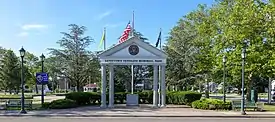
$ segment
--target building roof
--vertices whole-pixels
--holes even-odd
[[[92,88],[90,87],[94,88],[97,87],[97,84],[88,84],[83,87],[89,87]]]
[[[166,60],[167,56],[164,51],[163,51],[159,49],[154,46],[153,46],[147,42],[144,41],[144,40],[137,37],[130,37],[128,40],[120,44],[115,45],[115,46],[110,48],[105,51],[99,53],[98,56],[100,58],[108,57],[117,52],[128,47],[129,46],[134,43],[135,44],[139,45],[142,49],[143,48],[149,52],[159,57],[164,58],[165,58]]]

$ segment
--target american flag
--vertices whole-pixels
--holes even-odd
[[[122,35],[119,40],[119,43],[121,43],[125,42],[128,38],[131,31],[131,27],[130,22],[129,22],[126,27]]]

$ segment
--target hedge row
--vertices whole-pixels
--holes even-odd
[[[200,99],[202,100],[197,100],[193,102],[192,103],[192,108],[198,109],[213,110],[230,110],[232,109],[232,105],[231,102],[225,102],[224,104],[223,100],[215,99]]]
[[[200,99],[202,95],[202,94],[195,92],[187,91],[184,91],[180,92],[168,92],[166,96],[167,105],[168,104],[176,104],[181,105],[185,104],[187,105],[191,105],[192,102]],[[80,105],[95,104],[99,104],[101,99],[101,97],[100,93],[82,92],[73,92],[66,95],[66,99],[70,99],[76,101],[77,104]],[[153,102],[153,92],[151,91],[147,91],[143,92],[139,92],[135,93],[138,94],[139,98],[139,104],[152,104]],[[124,104],[126,103],[126,97],[128,93],[120,92],[122,93],[115,93],[114,97],[115,101],[114,100],[115,103]],[[108,96],[109,94],[106,95],[107,103],[109,98]]]
[[[55,103],[58,109],[63,107],[60,107],[62,103],[60,102],[64,101],[65,107],[62,108],[71,108],[66,105],[71,102],[72,106],[73,107],[77,106],[90,105],[99,105],[101,102],[101,95],[100,93],[88,92],[72,92],[67,94],[64,100],[63,99],[59,101],[54,101],[50,103],[45,103],[44,108],[55,108]],[[174,104],[183,105],[181,104],[191,105],[192,102],[200,99],[202,95],[202,94],[195,92],[185,91],[181,91],[183,92],[167,92],[166,99],[166,103],[169,104]],[[152,104],[153,102],[153,92],[151,91],[146,91],[142,92],[138,92],[134,94],[138,94],[139,98],[139,104]],[[125,104],[126,102],[126,97],[128,93],[121,92],[119,93],[115,93],[114,97],[115,101],[113,101],[117,104]],[[110,94],[106,94],[106,96],[107,104],[109,99],[108,95]],[[72,103],[72,101],[73,101],[76,103]],[[73,100],[71,101],[68,100]]]
[[[45,102],[42,107],[44,108],[55,109],[62,109],[73,108],[78,106],[76,102],[74,100],[66,99],[57,99],[59,100],[55,100],[51,102]]]
[[[181,105],[183,104],[191,106],[189,105],[191,105],[193,101],[200,100],[202,96],[202,94],[197,92],[187,91],[183,91],[181,92],[168,92],[166,96],[167,98],[167,104],[175,104]]]

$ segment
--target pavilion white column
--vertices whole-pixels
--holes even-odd
[[[109,67],[110,72],[109,70],[110,74],[109,79],[109,107],[112,107],[110,108],[114,107],[114,67],[115,66],[111,65]]]
[[[104,108],[106,107],[106,65],[101,65],[101,107]]]
[[[153,81],[153,107],[157,107],[158,105],[158,65],[154,65],[153,68],[154,66],[153,78],[154,76]]]
[[[162,65],[161,68],[161,107],[165,107],[166,105],[166,84],[165,81],[166,83],[165,78],[165,72],[166,68],[165,70],[165,65]]]

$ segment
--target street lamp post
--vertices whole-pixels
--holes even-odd
[[[44,84],[42,81],[41,95],[41,103],[43,106],[44,102]],[[40,55],[42,66],[41,72],[43,73],[44,71],[44,63],[45,55],[44,57],[43,52],[41,56]]]
[[[25,98],[24,97],[24,89],[25,91],[24,84],[24,78],[23,71],[24,73],[23,68],[23,59],[25,55],[25,51],[23,47],[18,51],[20,51],[21,63],[21,88],[22,92],[21,97],[21,109],[20,113],[22,114],[26,114],[27,113],[24,107]]]
[[[225,104],[226,100],[226,86],[225,88],[226,84],[225,86],[226,72],[226,67],[225,69],[226,65],[226,56],[223,56],[223,101]]]
[[[245,69],[244,65],[245,66],[246,51],[246,43],[245,43],[242,49],[242,55],[241,53],[242,59],[242,92],[241,107],[241,114],[243,115],[247,114],[246,113],[244,109],[245,101],[244,92],[244,88],[245,76],[244,75]]]

